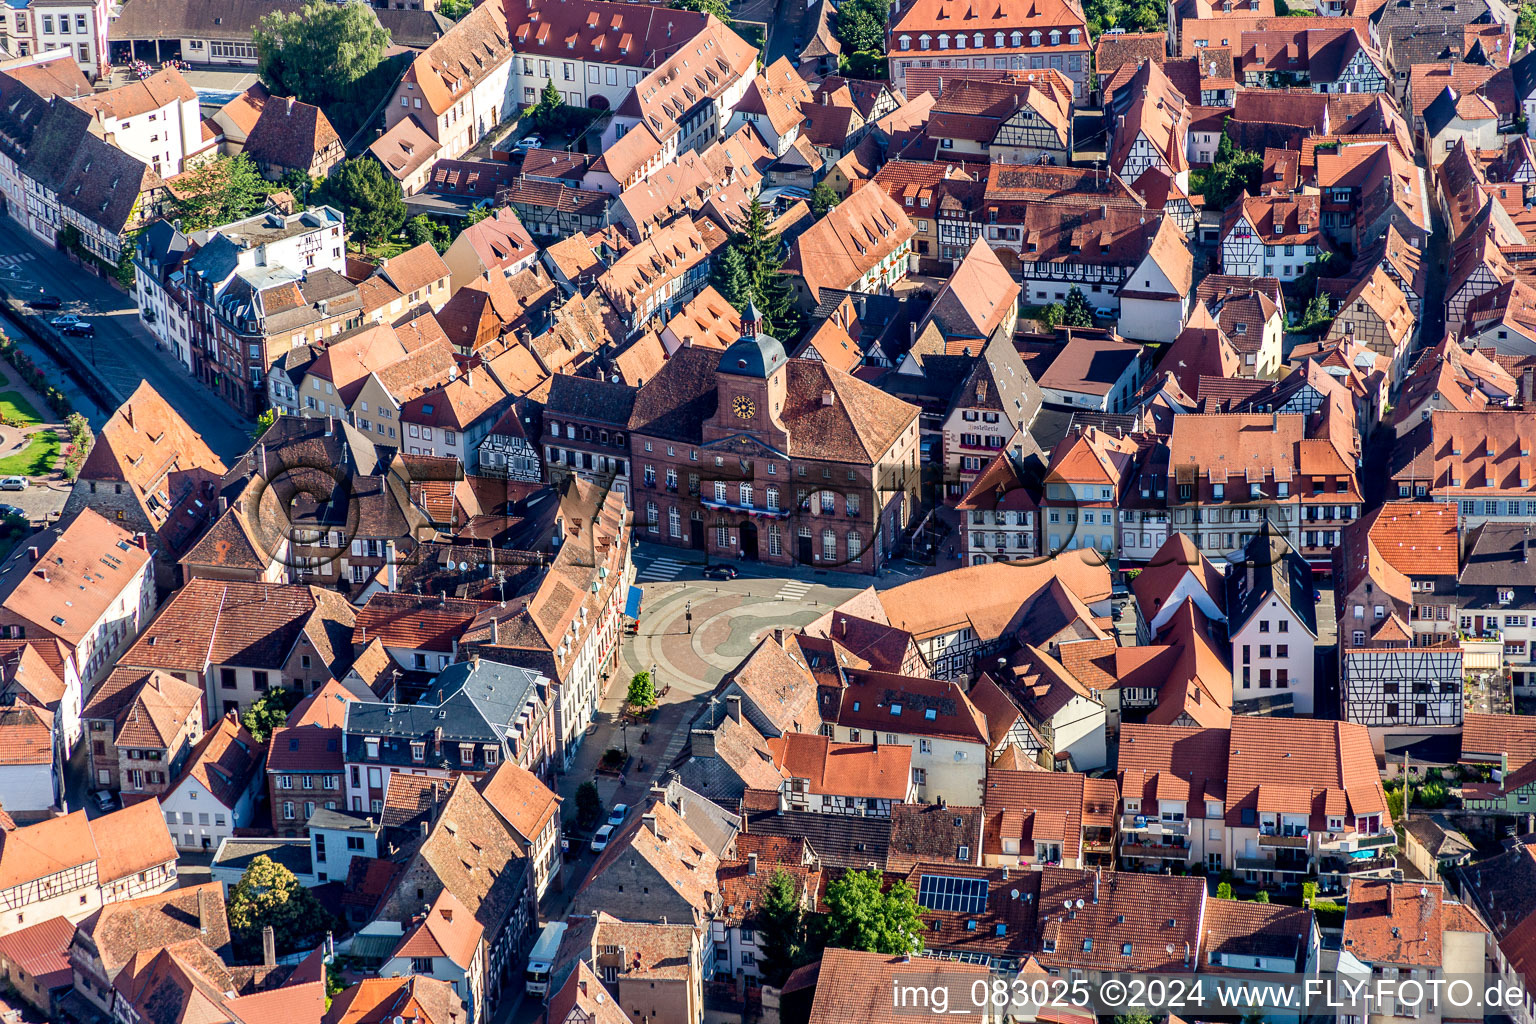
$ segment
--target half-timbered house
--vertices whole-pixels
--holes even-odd
[[[1221,239],[1221,264],[1223,273],[1231,275],[1275,277],[1288,282],[1300,277],[1319,254],[1333,248],[1320,228],[1319,198],[1314,195],[1296,195],[1251,197],[1245,190],[1224,217]]]

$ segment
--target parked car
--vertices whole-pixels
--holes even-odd
[[[596,833],[590,843],[590,848],[593,853],[600,853],[605,849],[615,830],[615,826],[610,824],[605,824]]]
[[[92,796],[98,808],[104,811],[108,811],[112,809],[115,803],[115,796],[111,791],[105,790],[99,790],[92,794]]]
[[[84,322],[80,317],[74,314],[63,314],[49,320],[50,325],[56,328],[60,328]]]
[[[96,332],[93,324],[84,321],[65,325],[60,329],[60,333],[65,336],[94,338]]]
[[[58,297],[44,294],[39,297],[26,301],[26,307],[41,310],[56,310],[61,308],[62,302]]]
[[[628,805],[623,803],[618,803],[612,809],[606,824],[616,827],[623,824],[627,816],[629,809]]]
[[[738,570],[732,566],[723,564],[717,564],[706,567],[703,571],[703,576],[710,579],[725,580],[735,580],[739,575]]]
[[[29,485],[27,478],[22,476],[7,476],[0,479],[0,491],[19,491],[26,490]]]
[[[514,152],[526,153],[534,149],[542,148],[543,144],[543,140],[541,136],[536,134],[531,134],[524,137],[517,142],[514,147]]]
[[[8,504],[0,504],[0,517],[17,517],[25,519],[29,518],[26,512],[22,509],[16,506]]]

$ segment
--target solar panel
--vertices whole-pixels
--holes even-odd
[[[987,901],[988,884],[985,879],[932,875],[920,876],[918,902],[925,908],[937,911],[951,911],[973,914],[984,913]]]

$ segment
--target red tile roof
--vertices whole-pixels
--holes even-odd
[[[912,786],[910,768],[912,748],[906,745],[849,743],[835,742],[824,736],[801,733],[788,733],[766,740],[776,763],[793,777],[807,780],[810,794],[829,796],[846,796],[896,801],[905,800]]]

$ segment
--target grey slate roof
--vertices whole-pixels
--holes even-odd
[[[1311,568],[1267,518],[1246,545],[1244,563],[1235,563],[1226,574],[1226,603],[1229,619],[1229,635],[1237,634],[1272,595],[1291,610],[1315,638],[1317,631],[1313,576]],[[1252,563],[1254,584],[1250,589],[1247,585],[1248,562]]]
[[[883,871],[889,861],[890,820],[886,818],[821,814],[817,812],[788,810],[781,813],[768,811],[749,815],[744,830],[748,833],[805,839],[826,866],[863,871],[873,864]]]
[[[1026,430],[1034,420],[1042,405],[1042,394],[1039,386],[1008,337],[997,335],[985,345],[967,375],[953,393],[950,408],[988,408],[997,410],[1017,429]],[[978,400],[977,389],[979,384],[985,384],[985,397]]]
[[[574,376],[569,374],[557,374],[551,380],[549,392],[544,408],[546,417],[574,416],[598,422],[610,423],[621,429],[626,428],[635,403],[637,388],[620,383]]]

